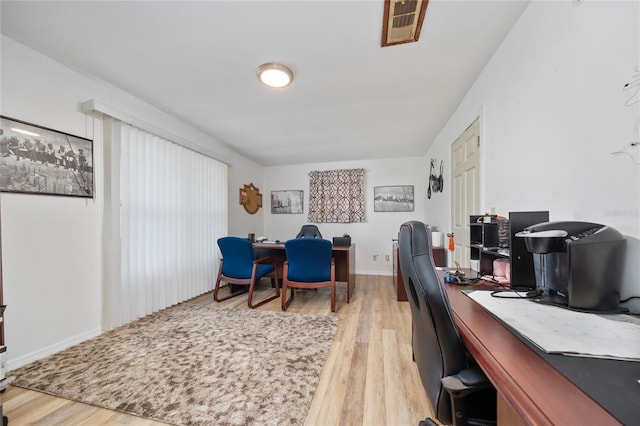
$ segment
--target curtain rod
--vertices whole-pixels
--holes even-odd
[[[204,147],[189,140],[128,113],[121,110],[113,106],[97,100],[93,99],[81,104],[81,111],[85,113],[90,113],[94,111],[105,114],[149,132],[190,149],[204,155],[231,166],[232,164],[228,158],[219,153]]]

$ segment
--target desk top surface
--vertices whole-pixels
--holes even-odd
[[[284,242],[278,242],[259,242],[253,243],[253,248],[266,249],[280,249],[284,250],[285,246],[284,247]],[[333,246],[333,251],[349,251],[353,247],[355,247],[355,244],[351,244],[351,246]]]
[[[536,424],[592,424],[597,425],[626,423],[626,413],[629,407],[622,406],[622,415],[616,411],[618,420],[557,368],[562,363],[572,365],[575,373],[582,374],[585,382],[590,381],[592,373],[591,364],[601,363],[610,361],[546,354],[534,350],[474,301],[461,291],[470,287],[448,284],[444,284],[457,325],[464,344],[504,398],[527,423]],[[614,370],[618,369],[640,371],[640,363],[629,362],[625,364],[612,365]],[[620,405],[629,405],[625,400],[634,400],[635,395],[619,395],[617,387],[608,393],[620,396]],[[554,356],[559,362],[553,363]],[[640,384],[637,391],[640,396]],[[603,393],[607,393],[606,389],[602,389]]]

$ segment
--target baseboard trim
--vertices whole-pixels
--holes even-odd
[[[32,362],[36,361],[80,343],[84,341],[88,340],[101,334],[102,332],[101,328],[97,328],[70,338],[65,340],[29,353],[14,359],[7,359],[7,371],[10,371],[19,368]]]
[[[382,276],[391,276],[393,275],[392,271],[371,270],[358,270],[355,275],[363,275]]]

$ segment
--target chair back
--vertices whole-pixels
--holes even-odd
[[[297,239],[292,239],[285,242],[285,248],[288,266],[288,278],[290,281],[303,282],[323,282],[331,280],[331,268],[332,244],[330,241],[319,238],[301,238]]]
[[[216,241],[223,256],[222,273],[224,276],[239,279],[251,279],[254,258],[252,244],[248,239],[237,237],[229,236],[220,238]]]
[[[445,424],[452,424],[452,414],[450,397],[442,385],[441,378],[455,374],[467,367],[467,359],[465,349],[456,328],[446,293],[437,274],[432,256],[430,229],[422,222],[412,221],[403,224],[400,229],[399,239],[400,261],[401,270],[412,313],[412,343],[414,356],[422,382],[438,420]]]
[[[309,225],[303,225],[300,230],[296,237],[297,238],[322,238],[322,236],[317,226],[315,225],[307,224]]]

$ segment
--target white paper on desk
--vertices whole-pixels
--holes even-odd
[[[635,323],[619,321],[595,314],[578,312],[555,306],[539,304],[527,299],[493,297],[490,291],[473,291],[466,294],[494,315],[548,353],[560,353],[570,355],[609,358],[640,361],[640,325]]]

